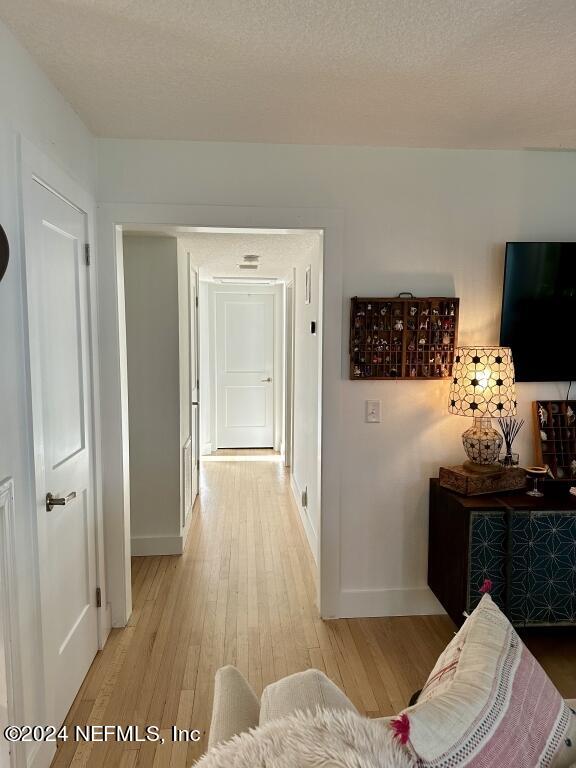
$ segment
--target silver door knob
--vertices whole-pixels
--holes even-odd
[[[65,497],[54,497],[53,494],[49,493],[46,494],[46,510],[51,512],[54,506],[64,506],[74,499],[76,498],[76,492],[73,491]]]
[[[267,378],[261,380],[261,382],[265,383],[269,383],[272,382],[272,378],[271,377],[267,377]]]

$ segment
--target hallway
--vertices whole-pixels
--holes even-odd
[[[69,714],[67,724],[158,725],[166,743],[66,743],[60,746],[52,766],[187,768],[206,748],[214,673],[223,664],[234,664],[244,673],[259,693],[265,685],[288,674],[314,666],[323,670],[343,689],[361,711],[373,716],[390,714],[405,707],[412,693],[421,687],[436,659],[452,635],[453,625],[446,616],[320,621],[315,605],[314,566],[289,489],[289,476],[282,463],[261,461],[202,463],[202,496],[196,507],[184,556],[133,558],[134,609],[128,628],[113,631],[104,651],[97,656]],[[568,677],[561,653],[549,660],[548,670],[557,683],[574,688],[574,672]],[[199,744],[172,744],[169,738],[171,726],[203,731]]]

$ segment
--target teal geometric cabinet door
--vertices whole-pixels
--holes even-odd
[[[470,613],[482,597],[480,590],[486,579],[491,581],[491,595],[516,626],[576,625],[576,498],[569,495],[567,487],[553,485],[542,499],[534,499],[521,492],[507,493],[496,496],[463,497],[440,487],[436,479],[430,484],[430,506],[428,584],[456,624],[462,624],[464,611]]]
[[[507,523],[505,514],[501,511],[495,512],[488,511],[484,512],[471,511],[470,516],[470,522],[469,563],[467,585],[466,612],[470,612],[475,608],[482,596],[480,589],[487,578],[493,583],[490,592],[492,597],[502,610],[506,610],[506,598],[507,576],[506,564],[507,546]]]
[[[559,511],[541,512],[518,510],[510,510],[508,514],[473,512],[471,516],[470,537],[470,564],[468,598],[468,611],[473,610],[481,596],[479,590],[486,578],[492,581],[491,595],[502,608],[507,611],[512,622],[521,626],[572,624],[576,622],[576,511]],[[511,540],[508,548],[508,536]]]

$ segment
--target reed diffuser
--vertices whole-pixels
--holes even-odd
[[[504,440],[506,448],[506,452],[502,463],[506,466],[512,466],[518,462],[514,460],[514,456],[512,450],[512,446],[514,441],[524,424],[524,419],[519,420],[513,417],[504,417],[498,419],[499,424]]]

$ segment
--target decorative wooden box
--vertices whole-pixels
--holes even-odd
[[[524,469],[517,467],[503,468],[501,472],[494,474],[482,474],[467,470],[463,465],[448,467],[440,467],[439,474],[440,485],[459,494],[467,496],[497,493],[525,488],[526,474]]]
[[[351,302],[350,329],[350,378],[354,380],[371,379],[442,379],[450,377],[457,339],[459,299],[451,297],[420,298],[401,295],[395,298],[366,298],[352,297]]]
[[[548,465],[555,480],[576,479],[576,401],[572,400],[533,401],[534,429],[536,463],[540,465]]]

